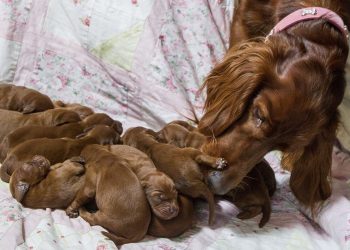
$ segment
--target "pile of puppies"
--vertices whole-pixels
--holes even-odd
[[[1,180],[10,183],[10,191],[14,198],[25,206],[32,208],[46,208],[65,209],[68,216],[75,217],[79,215],[92,225],[100,225],[109,231],[103,233],[118,245],[139,241],[147,234],[159,237],[174,237],[181,234],[192,226],[194,221],[194,210],[193,199],[200,198],[205,199],[209,206],[209,225],[213,225],[215,218],[215,205],[214,196],[207,184],[206,177],[210,171],[229,167],[224,159],[210,156],[199,150],[207,138],[198,132],[196,128],[183,121],[173,121],[157,132],[143,127],[129,128],[121,138],[123,130],[121,123],[102,113],[95,113],[90,108],[77,104],[66,104],[60,101],[52,102],[49,97],[31,89],[3,83],[0,87],[0,140]],[[271,211],[270,199],[276,188],[275,174],[266,162],[262,162],[249,173],[239,186],[226,195],[241,211],[237,217],[243,219],[251,218],[261,213],[264,214],[258,226],[263,227],[269,219]]]

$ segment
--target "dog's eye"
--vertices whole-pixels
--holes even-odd
[[[167,197],[163,194],[160,194],[159,197],[161,200],[165,200],[166,198]]]
[[[262,125],[265,120],[265,118],[263,117],[259,108],[254,108],[253,115],[256,125],[257,128],[258,126],[258,128]]]

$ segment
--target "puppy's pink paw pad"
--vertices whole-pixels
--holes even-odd
[[[221,169],[225,168],[228,164],[226,160],[223,158],[218,158],[216,161],[216,163],[217,169]]]

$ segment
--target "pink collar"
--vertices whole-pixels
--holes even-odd
[[[325,19],[332,24],[342,32],[347,39],[349,39],[349,32],[341,17],[334,12],[328,9],[319,7],[312,7],[300,9],[290,14],[284,18],[278,23],[275,26],[268,35],[267,37],[274,34],[284,30],[294,25],[295,24],[305,20],[320,19],[322,18]]]

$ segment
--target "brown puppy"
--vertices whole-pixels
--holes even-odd
[[[77,113],[68,110],[60,109],[51,109],[46,111],[30,114],[23,114],[16,111],[0,110],[0,141],[3,141],[4,137],[17,128],[29,125],[48,126],[56,126],[72,122],[77,122],[81,120]]]
[[[13,196],[17,201],[22,203],[25,207],[36,208],[66,208],[73,200],[77,192],[83,184],[85,179],[84,172],[85,172],[84,163],[81,157],[74,157],[61,163],[56,164],[50,167],[50,163],[44,156],[34,156],[31,160],[15,170],[10,179],[10,190]]]
[[[74,217],[78,216],[78,210],[81,217],[91,225],[99,225],[110,231],[102,233],[119,245],[139,241],[145,236],[148,228],[151,216],[149,206],[143,189],[136,175],[127,167],[123,158],[113,154],[103,147],[98,145],[89,145],[83,150],[81,156],[87,161],[86,165],[85,182],[83,186],[78,192],[74,200],[66,210],[67,215]],[[98,210],[96,213],[91,213],[81,207],[88,202],[88,201],[95,199]]]
[[[168,125],[172,124],[176,124],[181,126],[187,129],[187,130],[192,131],[197,130],[197,128],[189,123],[185,121],[179,120],[174,120],[167,124]]]
[[[99,124],[111,126],[115,129],[117,133],[121,134],[123,130],[122,125],[119,121],[115,121],[107,115],[102,113],[96,113],[89,116],[82,121],[78,122],[65,124],[60,126],[26,126],[16,129],[6,136],[1,144],[0,149],[0,161],[3,161],[6,157],[8,152],[13,148],[19,144],[23,142],[31,139],[42,138],[74,138],[78,135],[83,133],[87,129]]]
[[[184,194],[194,198],[203,198],[208,201],[210,214],[209,215],[209,224],[213,223],[215,211],[215,204],[214,197],[205,182],[205,178],[201,171],[200,166],[206,166],[217,169],[225,167],[226,163],[222,158],[217,158],[206,155],[194,148],[179,148],[173,145],[159,143],[155,138],[156,133],[151,130],[140,127],[128,129],[122,139],[125,144],[135,147],[144,152],[152,159],[156,167],[173,179],[177,190]]]
[[[31,89],[21,86],[17,86],[10,84],[0,83],[0,109],[4,109],[16,111],[21,112],[25,114],[44,111],[55,107],[49,97],[35,90]]]
[[[78,156],[86,145],[93,144],[111,144],[119,142],[119,134],[109,127],[104,125],[97,125],[85,134],[83,134],[77,139],[64,138],[54,139],[43,138],[28,140],[18,145],[9,152],[1,167],[1,179],[6,182],[8,182],[10,177],[14,170],[21,166],[26,162],[31,160],[34,155],[41,155],[45,157],[53,164],[62,162],[74,156]]]
[[[90,108],[77,103],[70,103],[70,104],[62,102],[62,101],[59,100],[54,102],[53,104],[55,108],[62,108],[76,112],[80,117],[82,120],[91,115],[95,112]]]
[[[180,210],[178,214],[175,218],[168,220],[163,220],[157,217],[152,214],[151,221],[147,233],[148,234],[155,237],[165,237],[167,238],[176,237],[180,235],[190,228],[192,227],[194,218],[194,210],[193,201],[189,198],[183,195],[179,195],[178,200]]]
[[[263,227],[267,223],[270,218],[271,211],[271,207],[270,196],[272,196],[276,189],[276,183],[275,176],[273,171],[266,161],[262,161],[252,169],[239,185],[234,189],[227,194],[232,200],[232,201],[241,211],[237,216],[237,218],[242,219],[246,219],[253,218],[262,212],[262,217],[259,223],[259,227]]]
[[[190,147],[200,149],[202,145],[206,142],[207,138],[207,137],[202,134],[198,132],[194,129],[190,131],[185,127],[176,123],[171,123],[167,124],[164,128],[157,133],[160,140],[165,141],[170,144],[174,145],[181,148],[188,147]]]
[[[112,153],[120,157],[125,161],[125,165],[131,169],[137,176],[145,192],[153,213],[162,220],[168,220],[178,216],[179,208],[177,200],[177,192],[173,180],[162,172],[158,171],[149,157],[138,149],[125,145],[109,145],[105,147]]]

